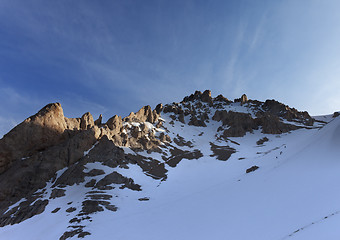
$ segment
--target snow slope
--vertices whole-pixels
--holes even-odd
[[[223,143],[215,139],[216,130],[219,125],[213,121],[205,128],[185,125],[177,122],[173,125],[169,124],[169,116],[165,114],[163,118],[167,121],[166,125],[172,138],[178,133],[187,141],[191,141],[195,148],[199,148],[204,157],[195,160],[183,160],[174,168],[168,167],[168,177],[166,181],[155,180],[145,175],[137,165],[131,165],[129,169],[114,169],[116,171],[129,177],[142,186],[143,191],[138,192],[127,189],[112,189],[111,193],[115,198],[110,200],[119,208],[117,212],[105,211],[94,214],[91,221],[85,222],[85,230],[92,233],[84,239],[114,239],[127,240],[138,239],[159,240],[174,239],[178,240],[191,239],[230,239],[237,240],[250,239],[254,240],[313,239],[339,239],[340,235],[340,173],[340,117],[333,119],[321,128],[302,129],[279,135],[264,135],[258,130],[239,138],[229,138],[240,145],[229,143],[238,151],[226,161],[220,161],[211,156],[210,142],[219,145]],[[65,209],[71,206],[78,208],[86,192],[81,184],[67,187],[66,196],[52,200],[43,213],[21,223],[0,228],[0,239],[20,240],[25,239],[39,240],[58,239],[68,226],[68,222],[75,213],[65,213]],[[87,168],[101,168],[108,174],[113,169],[99,164]],[[270,140],[262,145],[257,145],[256,141],[265,136]],[[260,167],[255,172],[246,173],[246,169],[255,165]],[[160,159],[159,153],[145,153],[141,153]],[[61,211],[51,214],[56,207],[60,207]],[[186,150],[190,148],[186,146],[177,147]],[[143,201],[137,201],[141,198],[148,198]],[[67,239],[79,239],[75,236]]]

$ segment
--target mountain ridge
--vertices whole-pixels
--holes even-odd
[[[86,191],[84,200],[78,206],[70,207],[66,212],[77,212],[76,216],[68,221],[74,230],[65,232],[59,238],[86,237],[92,233],[84,230],[87,221],[91,221],[94,213],[106,211],[116,212],[119,208],[111,200],[113,195],[108,193],[117,188],[143,192],[143,187],[131,177],[123,174],[122,170],[127,170],[134,166],[138,166],[146,176],[160,183],[167,181],[169,172],[185,159],[198,161],[206,157],[215,158],[219,161],[226,161],[232,156],[241,151],[238,140],[255,132],[260,135],[255,144],[261,147],[268,140],[264,139],[268,134],[277,136],[301,129],[310,130],[321,128],[328,123],[313,118],[306,112],[300,112],[274,100],[259,101],[248,99],[246,95],[232,101],[220,95],[212,99],[210,90],[202,92],[198,91],[184,98],[180,103],[158,104],[153,111],[150,106],[146,106],[124,118],[116,115],[103,124],[101,116],[95,121],[90,113],[86,113],[80,118],[66,118],[59,103],[49,104],[17,126],[0,140],[0,226],[16,224],[43,213],[50,202],[66,196],[68,186],[84,184]],[[182,136],[184,128],[194,129],[198,137]],[[249,173],[258,169],[255,164],[243,170]],[[96,167],[86,172],[87,166],[99,165],[107,170]],[[211,154],[206,154],[201,148],[207,145]],[[212,140],[206,141],[203,135],[210,135]],[[141,201],[148,201],[147,197],[140,197]],[[85,225],[71,225],[74,223],[81,223]],[[27,200],[18,203],[23,197]],[[57,208],[52,211],[58,212]]]

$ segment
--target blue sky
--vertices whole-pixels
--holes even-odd
[[[61,102],[66,117],[78,117],[89,110],[95,117],[102,112],[105,120],[115,114],[126,116],[131,111],[136,111],[141,107],[148,104],[154,107],[157,103],[179,101],[185,96],[197,90],[211,89],[214,96],[222,94],[231,100],[245,93],[252,99],[264,100],[274,98],[300,110],[306,110],[314,115],[331,113],[340,109],[340,24],[340,1],[299,0],[273,1],[179,0],[166,0],[83,1],[0,0],[0,136],[50,102]]]

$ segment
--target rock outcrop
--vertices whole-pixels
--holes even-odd
[[[212,119],[216,121],[221,121],[223,125],[226,125],[230,127],[224,131],[223,135],[225,136],[223,137],[240,137],[244,136],[247,132],[252,132],[253,130],[258,128],[258,126],[255,121],[251,116],[250,114],[222,110],[222,111],[217,110],[214,115]]]
[[[240,102],[241,104],[242,105],[243,105],[248,102],[248,96],[247,98],[246,94],[243,94],[241,97],[241,98],[233,100],[236,102]]]
[[[145,106],[142,108],[136,113],[130,113],[130,115],[128,117],[124,118],[124,121],[129,122],[146,122],[155,123],[158,119],[159,115],[156,110],[152,110],[150,106],[148,105],[149,106]]]
[[[102,114],[95,122],[90,112],[86,113],[80,118],[66,118],[63,113],[63,109],[59,103],[53,103],[44,107],[36,114],[28,118],[5,135],[0,141],[0,215],[4,215],[0,220],[0,225],[13,224],[39,213],[44,208],[31,205],[40,195],[34,194],[37,190],[45,187],[47,182],[54,177],[56,172],[61,169],[67,167],[72,171],[72,166],[83,158],[86,151],[93,147],[95,143],[103,139],[115,146],[125,146],[142,150],[157,150],[162,143],[171,141],[169,137],[165,134],[156,137],[154,124],[158,123],[159,114],[149,106],[145,106],[136,113],[132,113],[123,120],[118,116],[111,117],[104,125],[102,121]],[[9,213],[4,214],[8,206],[24,197],[28,198],[25,206],[15,209]],[[110,160],[112,165],[118,166],[124,163],[125,155],[120,148],[120,163],[113,163],[112,153],[102,150]],[[83,182],[83,175],[81,170],[78,166],[70,177],[75,182]],[[11,217],[17,215],[21,218]]]
[[[58,102],[46,106],[36,114],[28,118],[5,135],[0,141],[0,173],[4,172],[10,167],[13,162],[29,157],[48,148],[49,147],[60,143],[70,137],[72,131],[80,130],[82,121],[81,119],[67,119],[64,117],[63,110]],[[70,129],[71,131],[65,131]]]
[[[259,112],[259,116],[263,115],[267,115],[267,116],[271,115],[274,116],[281,117],[289,121],[295,121],[310,126],[314,124],[314,120],[306,111],[302,112],[297,111],[295,108],[290,108],[290,107],[279,102],[274,100],[266,100],[262,105],[263,112]]]
[[[190,96],[185,97],[182,102],[191,102],[195,100],[197,100],[208,103],[212,103],[211,91],[210,90],[206,90],[202,93],[201,91],[195,91],[195,93],[190,95]]]

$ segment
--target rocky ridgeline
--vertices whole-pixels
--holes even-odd
[[[262,129],[262,133],[269,134],[279,134],[298,129],[298,128],[312,126],[315,120],[306,112],[300,112],[295,109],[274,100],[266,100],[264,103],[256,100],[249,100],[245,94],[238,99],[231,101],[219,94],[216,98],[211,98],[211,92],[207,90],[203,92],[197,91],[193,94],[184,98],[182,102],[165,105],[163,109],[163,113],[172,113],[172,119],[185,123],[185,117],[189,117],[188,125],[205,127],[207,122],[211,120],[222,122],[222,126],[218,129],[223,132],[223,137],[242,137],[248,132],[252,132],[253,130]],[[227,106],[238,103],[242,106],[247,108],[251,113],[238,112],[225,110]],[[209,120],[209,114],[213,111],[215,112],[212,118]],[[285,120],[292,123],[283,122]]]
[[[314,120],[307,112],[300,112],[274,100],[268,100],[264,102],[248,99],[246,95],[232,101],[220,95],[212,99],[210,90],[202,92],[197,91],[193,94],[184,98],[182,102],[163,105],[159,103],[153,111],[150,106],[146,106],[124,118],[116,115],[109,119],[106,123],[102,123],[102,115],[95,121],[90,113],[86,113],[80,118],[65,118],[61,105],[57,103],[47,105],[36,114],[28,118],[5,135],[0,141],[0,226],[18,223],[35,215],[43,212],[50,199],[54,199],[65,195],[65,187],[77,184],[84,183],[84,187],[89,188],[81,209],[70,207],[67,211],[78,211],[77,217],[70,220],[70,227],[75,229],[67,232],[59,239],[66,239],[77,234],[80,237],[87,235],[80,223],[89,219],[92,213],[105,210],[116,211],[117,207],[109,201],[111,197],[106,191],[113,189],[112,184],[119,184],[121,188],[128,188],[135,191],[142,190],[140,185],[131,179],[116,172],[115,168],[128,168],[128,164],[137,164],[147,176],[160,180],[166,180],[167,176],[166,166],[175,167],[183,159],[198,159],[203,156],[199,149],[195,149],[192,143],[178,135],[172,139],[166,134],[169,130],[163,126],[162,113],[170,116],[172,125],[175,121],[198,127],[206,127],[210,121],[216,121],[221,123],[216,136],[223,139],[230,137],[242,137],[248,132],[259,129],[268,134],[280,134],[303,127],[313,126]],[[236,150],[228,146],[220,146],[210,143],[213,156],[220,160],[226,161]],[[106,174],[100,169],[93,169],[87,173],[86,164],[96,162],[111,168],[113,172]],[[137,152],[146,150],[148,152],[157,152],[161,154],[161,159],[146,157]],[[228,106],[240,106],[250,112],[240,112],[228,110]],[[52,184],[50,196],[43,198],[48,192],[46,187],[49,180]],[[124,152],[121,147],[127,147],[133,150],[133,154]],[[8,208],[22,198],[27,198],[15,207]],[[56,172],[65,168],[67,169],[57,178]],[[99,182],[95,177],[100,175],[104,176]],[[192,150],[179,149],[184,146]]]
[[[46,106],[33,116],[28,118],[5,135],[0,141],[0,225],[17,223],[43,211],[47,201],[35,201],[44,194],[35,192],[45,187],[47,182],[54,177],[57,171],[66,167],[73,169],[74,163],[78,163],[76,169],[77,174],[71,174],[69,169],[62,178],[68,180],[68,186],[81,181],[85,178],[81,168],[85,163],[109,158],[111,167],[122,166],[128,162],[140,165],[145,172],[160,178],[164,177],[165,168],[157,170],[157,160],[147,164],[142,157],[131,156],[130,160],[125,158],[124,150],[116,146],[124,146],[139,150],[157,150],[161,144],[171,140],[163,131],[156,136],[156,125],[160,126],[159,115],[148,106],[144,107],[136,113],[132,113],[127,117],[123,119],[117,116],[112,117],[105,123],[101,123],[101,116],[95,121],[90,113],[86,113],[80,118],[66,118],[63,113],[63,109],[59,103],[54,103]],[[97,142],[97,149],[104,144],[109,145],[105,151],[97,152],[97,158],[93,156],[84,160],[84,152],[91,148]],[[19,206],[4,214],[10,205],[24,197],[28,199]]]

